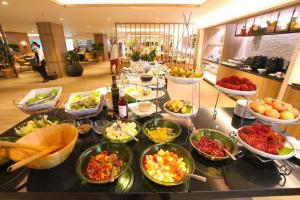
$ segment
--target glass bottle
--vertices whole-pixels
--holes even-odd
[[[127,101],[125,97],[125,93],[123,88],[121,89],[120,90],[119,96],[120,94],[120,96],[118,104],[119,114],[120,118],[122,121],[127,119],[128,117],[128,105]]]
[[[112,79],[111,93],[112,97],[113,109],[115,113],[118,113],[118,109],[119,93],[119,89],[116,82],[116,76],[114,75],[113,74]]]

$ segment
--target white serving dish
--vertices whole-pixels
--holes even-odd
[[[296,118],[291,120],[287,120],[277,119],[265,116],[266,115],[262,115],[252,110],[249,106],[248,104],[248,109],[250,113],[258,119],[265,122],[273,124],[289,124],[298,122],[300,119],[300,115]]]
[[[80,116],[87,115],[91,115],[97,113],[99,111],[99,107],[101,99],[101,95],[102,95],[100,92],[99,101],[99,102],[97,106],[98,107],[92,108],[81,110],[71,110],[70,108],[72,101],[73,97],[77,95],[86,96],[90,95],[91,91],[88,92],[82,92],[72,93],[69,98],[67,103],[65,105],[65,112],[71,115]]]
[[[198,106],[194,105],[193,106],[192,113],[188,113],[182,114],[184,113],[178,113],[170,111],[168,108],[166,108],[167,101],[164,105],[164,108],[165,112],[169,114],[174,117],[180,118],[184,118],[193,116],[197,115],[199,109]],[[193,104],[189,101],[184,101],[186,104],[191,105]]]
[[[235,114],[240,117],[243,117],[247,119],[255,119],[255,117],[249,113],[249,112],[247,108],[247,100],[245,99],[239,99],[236,103],[236,105],[234,109],[234,114]]]
[[[216,84],[215,87],[217,90],[226,94],[236,96],[252,96],[257,93],[257,90],[253,91],[246,91],[234,90],[225,88],[220,86]]]
[[[144,88],[140,86],[135,87],[137,86],[130,86],[125,89],[125,93],[134,99],[138,101],[151,101],[156,99],[157,98],[156,94],[157,95],[155,90],[150,90],[150,94],[146,95],[147,96],[142,95],[136,90],[128,92],[126,92],[126,89],[131,88]],[[165,92],[160,90],[158,90],[158,98],[161,98],[165,96]]]
[[[190,78],[178,77],[172,76],[168,73],[166,73],[166,78],[170,80],[175,83],[180,84],[192,84],[197,83],[203,80],[204,76],[204,75],[203,73],[202,77],[198,78]]]
[[[151,105],[149,110],[145,112],[139,110],[138,105],[142,102],[139,102],[128,104],[128,108],[136,115],[141,117],[142,115],[142,117],[152,115],[150,114],[156,113],[156,105],[149,101],[144,101],[150,103]],[[161,112],[161,110],[158,106],[157,111],[157,112]]]
[[[264,157],[267,158],[274,160],[285,160],[290,158],[296,155],[296,150],[294,146],[289,140],[289,138],[288,137],[285,143],[285,146],[293,149],[294,150],[290,153],[286,155],[276,155],[267,153],[259,150],[251,146],[245,142],[240,138],[238,133],[237,132],[237,137],[239,142],[246,148],[250,151],[256,154]]]
[[[61,95],[62,89],[62,87],[53,87],[49,88],[44,88],[34,89],[29,92],[17,105],[19,108],[25,111],[34,111],[45,110],[49,109],[54,108]],[[50,93],[52,89],[57,89],[58,91],[58,92],[55,98],[51,101],[47,103],[43,104],[38,104],[30,106],[28,106],[24,103],[31,98],[34,98],[37,94],[46,93]]]

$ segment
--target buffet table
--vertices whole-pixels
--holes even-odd
[[[94,185],[82,182],[76,172],[76,162],[78,157],[84,150],[93,145],[105,141],[105,139],[91,130],[89,134],[79,136],[76,146],[70,157],[63,163],[57,167],[49,170],[31,170],[23,168],[12,174],[7,174],[2,166],[0,176],[2,180],[10,180],[6,185],[0,184],[0,197],[4,199],[97,199],[199,199],[199,196],[206,199],[211,198],[224,198],[279,195],[295,195],[300,193],[300,161],[294,158],[287,161],[273,161],[264,163],[257,159],[253,154],[242,148],[237,161],[228,160],[221,162],[217,162],[209,161],[203,158],[193,149],[188,140],[188,129],[182,126],[182,133],[174,142],[185,147],[192,155],[195,161],[195,174],[207,177],[206,183],[191,179],[182,185],[169,187],[160,186],[150,181],[142,174],[139,164],[139,158],[142,151],[153,143],[146,138],[141,132],[138,136],[140,142],[131,141],[127,144],[131,149],[133,153],[133,162],[129,170],[117,180],[113,183],[101,185]],[[233,114],[233,108],[220,108],[216,119],[212,120],[213,112],[213,108],[202,108],[193,120],[193,124],[197,129],[202,128],[209,128],[218,130],[227,133],[234,131],[240,126],[241,119]],[[57,110],[50,114],[57,116],[62,120],[70,118],[63,110]],[[15,136],[13,127],[1,136]],[[105,111],[102,111],[99,116],[92,118],[93,121],[105,117]],[[283,166],[292,170],[290,175],[285,175]],[[151,117],[145,117],[137,120],[142,124]],[[247,119],[244,123],[250,124],[255,121]],[[161,103],[169,99],[168,94]]]

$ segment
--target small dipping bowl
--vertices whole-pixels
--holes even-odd
[[[88,119],[79,119],[81,120],[76,120],[75,122],[75,126],[77,129],[79,134],[86,134],[91,130],[92,126],[92,121]]]

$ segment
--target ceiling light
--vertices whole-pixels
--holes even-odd
[[[109,17],[108,16],[107,21],[111,21],[111,18]]]
[[[28,35],[28,37],[39,37],[39,34],[34,33],[30,33],[26,35]]]
[[[178,0],[142,0],[144,1],[136,0],[55,0],[55,2],[61,5],[98,5],[105,5],[109,4],[110,5],[115,4],[126,5],[130,4],[139,5],[146,5],[144,4],[156,5],[154,4],[162,5],[166,4],[171,5],[192,5],[197,6],[202,4],[207,0],[184,0],[186,1]]]
[[[8,3],[9,2],[5,1],[0,2],[3,4],[1,5],[8,5]]]
[[[61,18],[58,20],[62,21],[65,19]]]
[[[90,25],[87,25],[88,30],[90,27]]]
[[[34,33],[36,31],[33,30],[30,32]]]

